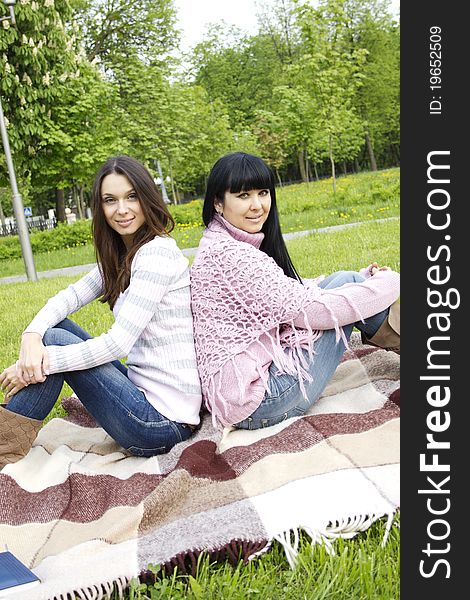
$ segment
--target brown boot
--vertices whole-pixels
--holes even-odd
[[[361,331],[361,338],[363,343],[379,347],[400,354],[400,305],[397,300],[390,306],[389,314],[372,338],[368,339],[365,334]]]
[[[30,418],[7,410],[4,406],[0,405],[0,470],[7,464],[16,462],[25,456],[30,449],[42,425],[42,421]]]

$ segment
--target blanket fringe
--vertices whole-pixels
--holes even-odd
[[[128,587],[131,580],[123,576],[111,582],[105,582],[85,588],[78,589],[58,595],[54,595],[50,600],[105,600],[111,598],[113,593],[117,592],[119,600],[123,600],[125,591]]]
[[[377,520],[383,516],[387,516],[384,535],[381,545],[384,547],[388,538],[393,522],[395,513],[393,511],[385,514],[359,515],[347,517],[329,524],[322,530],[314,529],[307,526],[302,526],[282,532],[273,536],[273,539],[279,542],[283,547],[288,563],[293,570],[296,565],[299,551],[300,529],[310,537],[311,545],[320,544],[324,545],[329,554],[334,555],[335,553],[333,543],[337,538],[349,539],[366,530]]]
[[[176,569],[181,574],[197,575],[198,562],[201,556],[208,555],[211,562],[222,562],[226,561],[235,566],[241,558],[245,564],[265,553],[270,549],[274,540],[280,543],[284,550],[288,563],[293,570],[296,566],[299,552],[301,530],[311,539],[311,545],[320,544],[324,545],[329,554],[335,555],[333,541],[339,538],[349,539],[366,530],[379,518],[386,516],[387,520],[382,545],[384,546],[389,536],[395,515],[395,510],[387,513],[366,515],[355,515],[331,522],[321,530],[306,526],[290,529],[274,535],[271,540],[248,541],[244,540],[234,540],[216,549],[197,549],[177,555],[162,566],[158,572],[147,570],[142,571],[139,576],[140,581],[147,584],[153,583],[163,575],[170,576]],[[107,582],[55,596],[50,600],[107,600],[112,594],[117,592],[118,598],[122,600],[126,589],[130,584],[130,579],[123,576],[111,582]]]
[[[162,576],[171,576],[176,569],[179,574],[190,574],[195,578],[197,574],[198,564],[201,557],[208,556],[211,563],[214,562],[220,563],[228,561],[232,566],[236,566],[241,559],[245,564],[270,549],[271,543],[266,539],[254,541],[234,539],[218,548],[208,549],[196,549],[178,554],[165,563],[161,565],[161,569],[156,572],[151,570],[144,570],[140,573],[139,578],[141,582],[146,584],[153,583]]]

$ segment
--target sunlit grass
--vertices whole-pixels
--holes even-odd
[[[34,263],[37,272],[52,270],[67,267],[95,263],[95,255],[93,246],[89,244],[71,249],[65,249],[57,250],[45,253],[36,253],[34,256]],[[17,275],[23,275],[25,272],[25,267],[23,259],[9,259],[0,261],[0,277],[7,277]]]
[[[400,202],[399,189],[399,169],[395,168],[384,171],[362,173],[338,178],[335,192],[330,178],[307,184],[297,184],[277,189],[277,197],[283,233],[303,229],[314,229],[339,224],[374,220],[380,218],[395,216],[399,215]]]
[[[376,261],[381,266],[388,266],[394,270],[400,271],[400,219],[390,221],[363,223],[353,227],[336,231],[318,233],[306,237],[292,240],[287,243],[290,255],[300,274],[305,277],[314,277],[320,274],[328,274],[338,270],[358,270]]]
[[[266,600],[400,600],[400,567],[399,520],[398,516],[386,544],[383,548],[384,520],[378,521],[364,533],[351,540],[338,540],[333,543],[334,554],[329,554],[324,546],[318,544],[312,547],[308,536],[301,533],[298,560],[295,569],[290,568],[280,544],[274,541],[270,552],[245,565],[239,563],[235,568],[226,563],[212,565],[206,556],[198,562],[196,577],[175,573],[170,577],[159,577],[154,585],[139,584],[135,579],[126,598],[138,600],[160,599],[221,600],[244,600],[251,598]]]

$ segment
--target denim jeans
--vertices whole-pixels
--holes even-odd
[[[307,369],[313,381],[303,381],[307,398],[302,394],[298,378],[289,374],[279,374],[279,369],[272,363],[269,369],[268,387],[270,391],[266,393],[259,407],[246,419],[233,426],[242,429],[257,429],[274,425],[288,418],[302,415],[317,401],[340,362],[346,349],[342,339],[336,342],[336,330],[326,330],[314,344],[315,354],[311,359],[307,350],[302,350],[308,363]],[[345,338],[349,340],[354,326],[365,333],[370,338],[376,333],[380,326],[388,315],[389,308],[379,313],[366,319],[364,323],[360,321],[343,327]],[[364,281],[363,277],[358,273],[350,271],[339,271],[325,278],[318,286],[327,289],[337,288],[347,283]]]
[[[48,375],[44,382],[30,385],[22,389],[9,400],[7,409],[31,418],[42,420],[50,413],[60,394],[64,381],[68,383],[77,395],[82,403],[106,432],[124,448],[134,455],[147,457],[168,452],[176,443],[189,439],[193,430],[187,425],[172,421],[159,413],[147,400],[144,393],[129,380],[126,366],[117,360],[91,369]],[[71,320],[65,319],[53,328],[46,331],[43,338],[44,345],[66,345],[80,342],[92,337]]]

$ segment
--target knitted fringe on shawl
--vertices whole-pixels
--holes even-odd
[[[270,342],[269,348],[259,339],[253,341],[253,346],[259,345],[263,350],[272,355],[272,361],[278,369],[280,374],[290,374],[298,377],[302,395],[307,399],[304,381],[312,381],[312,377],[307,370],[308,364],[303,351],[307,351],[310,361],[315,353],[314,344],[322,335],[322,330],[312,330],[309,324],[305,313],[302,309],[301,313],[304,317],[305,329],[301,330],[295,327],[293,322],[277,326],[273,335],[270,331],[265,333]],[[207,409],[211,412],[213,424],[216,428],[218,421],[226,425],[232,425],[224,422],[222,413],[218,407],[210,402],[209,398],[215,398],[226,407],[228,402],[224,395],[222,387],[222,381],[220,377],[216,380],[217,373],[213,373],[207,380],[206,389],[202,388]],[[243,377],[237,365],[238,355],[229,358],[227,362],[231,364],[237,376],[240,398],[244,393],[242,386]],[[270,393],[268,372],[258,368],[258,374],[266,392]],[[337,340],[342,339],[348,350],[348,342],[342,328],[335,319],[335,328],[337,335]],[[256,362],[256,357],[249,349],[243,352]]]

